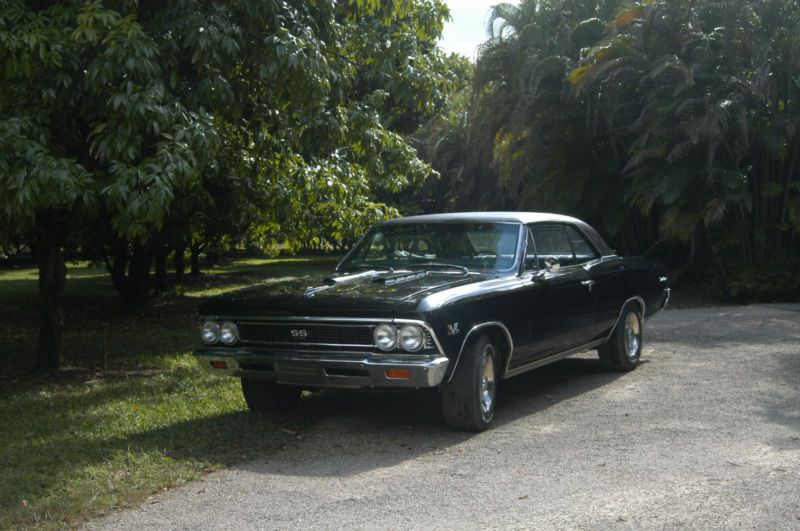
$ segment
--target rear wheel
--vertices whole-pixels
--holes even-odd
[[[474,340],[465,348],[452,379],[449,383],[442,384],[440,392],[443,417],[447,425],[455,429],[469,431],[482,431],[489,426],[493,418],[495,406],[498,358],[495,349],[488,336],[482,335]]]
[[[301,391],[299,387],[290,386],[279,384],[273,381],[245,378],[241,378],[242,389],[245,400],[250,410],[254,412],[284,414],[289,413],[297,407],[300,401]]]
[[[619,321],[607,342],[598,349],[600,360],[603,366],[611,370],[622,371],[630,371],[635,369],[640,359],[642,344],[642,318],[639,306],[635,303],[631,302],[624,307]]]

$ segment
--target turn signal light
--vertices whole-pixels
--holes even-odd
[[[392,379],[411,379],[411,371],[404,369],[390,369],[385,371],[385,377]]]
[[[216,369],[227,369],[228,367],[227,363],[225,361],[217,360],[212,360],[214,361],[210,361],[210,366]]]

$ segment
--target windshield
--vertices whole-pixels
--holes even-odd
[[[512,223],[430,223],[426,224],[403,224],[379,226],[373,228],[346,259],[340,265],[339,269],[373,268],[384,269],[418,268],[445,270],[450,266],[454,269],[462,271],[466,268],[473,270],[503,272],[511,270],[515,266],[518,243],[519,225]]]

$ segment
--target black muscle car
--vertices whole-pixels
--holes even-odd
[[[613,370],[629,371],[636,367],[641,353],[643,321],[666,306],[670,293],[663,270],[648,259],[618,257],[593,228],[578,219],[553,214],[500,212],[429,215],[390,220],[373,226],[327,278],[307,278],[292,282],[248,288],[212,299],[200,308],[202,348],[194,353],[202,365],[217,372],[241,378],[244,397],[251,410],[265,412],[285,410],[297,404],[302,389],[341,388],[438,388],[445,422],[456,429],[483,430],[492,422],[498,382],[574,354],[597,348],[601,364]]]

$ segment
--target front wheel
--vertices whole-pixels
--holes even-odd
[[[279,384],[273,381],[245,378],[241,378],[242,391],[246,402],[250,410],[255,412],[264,413],[286,414],[294,410],[299,404],[301,393],[301,388]]]
[[[486,429],[492,421],[495,407],[498,356],[488,336],[482,335],[470,343],[462,354],[461,359],[450,382],[442,384],[440,391],[442,411],[445,422],[451,428],[468,431],[481,431]]]
[[[642,341],[642,317],[638,305],[634,303],[628,303],[623,309],[620,319],[607,342],[598,349],[600,361],[605,368],[618,371],[630,371],[636,368],[641,355]]]

